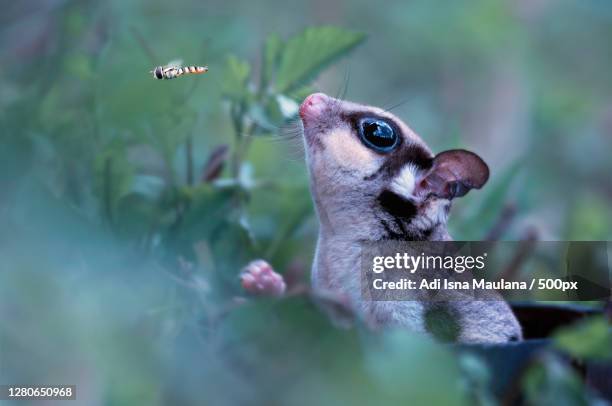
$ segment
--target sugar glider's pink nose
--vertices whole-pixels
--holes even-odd
[[[299,111],[300,117],[304,120],[311,118],[315,118],[319,116],[326,106],[329,99],[329,97],[322,93],[315,93],[308,96],[303,102],[300,107]]]

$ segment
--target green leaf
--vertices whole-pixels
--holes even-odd
[[[370,349],[366,354],[366,365],[370,373],[370,378],[392,401],[384,404],[404,404],[406,399],[410,399],[410,404],[424,404],[463,405],[467,404],[466,392],[457,383],[462,372],[457,359],[448,348],[425,337],[399,330],[394,330],[386,333],[377,340],[369,341]],[[436,382],[442,390],[434,390],[431,382]]]
[[[562,350],[574,356],[585,359],[612,359],[612,328],[608,322],[603,318],[597,318],[580,323],[578,326],[566,328],[557,333],[555,337],[555,345]]]
[[[467,352],[459,354],[458,360],[461,371],[461,385],[470,398],[471,403],[483,406],[495,406],[497,402],[492,392],[491,377],[492,371],[489,370],[485,359],[478,356],[472,353]]]
[[[528,368],[522,378],[522,386],[524,390],[525,401],[524,404],[533,405],[543,404],[584,405],[588,405],[599,404],[598,400],[590,390],[586,387],[584,383],[573,369],[565,362],[558,357],[546,353]]]
[[[142,194],[136,193],[129,193],[120,198],[115,205],[114,218],[115,229],[117,233],[125,238],[134,239],[140,239],[151,231],[153,225],[159,224],[163,214],[159,207],[155,201]]]
[[[136,174],[132,178],[130,190],[126,191],[125,195],[132,193],[138,194],[149,200],[157,200],[162,194],[166,186],[166,183],[164,179],[158,176],[145,174]]]
[[[276,100],[279,110],[285,119],[290,119],[294,118],[298,115],[299,109],[299,104],[295,102],[292,98],[287,97],[281,94],[276,95]]]
[[[280,127],[292,119],[296,118],[299,110],[299,104],[293,99],[283,95],[272,95],[261,103],[251,105],[248,113],[250,119],[254,121],[257,125],[257,132],[254,134],[274,134],[278,133]]]
[[[80,79],[85,80],[93,78],[93,72],[92,59],[82,54],[75,54],[70,57],[66,58],[65,64],[64,68],[67,73]]]
[[[264,47],[263,63],[262,72],[262,88],[266,87],[267,85],[271,81],[278,64],[283,46],[284,45],[282,39],[276,34],[271,34],[266,40]]]
[[[309,82],[320,72],[332,63],[349,52],[364,41],[366,35],[336,27],[313,27],[306,30],[288,40],[282,53],[279,69],[276,80],[276,90],[281,93],[286,93]]]
[[[227,58],[225,74],[223,81],[223,93],[225,97],[235,100],[243,99],[248,93],[248,89],[247,84],[251,68],[249,63],[240,59],[232,55]]]
[[[249,111],[249,118],[258,125],[258,129],[268,132],[275,132],[282,116],[273,98],[265,107],[259,104],[252,105]]]
[[[213,271],[215,267],[214,257],[209,243],[205,240],[200,240],[195,242],[193,247],[197,260],[198,265],[207,273]]]

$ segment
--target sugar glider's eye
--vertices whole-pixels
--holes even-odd
[[[382,120],[371,118],[366,118],[361,121],[359,129],[360,138],[366,146],[380,152],[391,152],[399,143],[399,136],[389,124]]]

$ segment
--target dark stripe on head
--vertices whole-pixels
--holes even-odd
[[[381,218],[379,220],[385,231],[387,239],[410,241],[420,241],[429,240],[434,230],[433,228],[427,229],[416,229],[410,227],[412,220],[418,215],[417,208],[414,203],[391,191],[385,190],[379,196],[377,200],[381,208],[391,217],[388,221]],[[391,221],[395,228],[394,230],[388,222]]]
[[[405,220],[409,220],[416,215],[417,209],[414,203],[395,193],[389,190],[385,190],[378,196],[378,201],[382,208],[391,215],[396,218]]]
[[[419,145],[415,144],[405,144],[396,151],[390,154],[380,169],[380,171],[390,178],[395,177],[405,165],[409,164],[413,165],[422,170],[427,170],[431,168],[433,164],[433,157],[426,149]]]
[[[370,181],[379,177],[383,177],[387,179],[394,178],[401,170],[405,165],[410,164],[420,169],[425,171],[431,168],[433,164],[433,156],[424,148],[416,144],[404,144],[397,151],[390,153],[385,161],[377,171],[363,178],[364,181]]]

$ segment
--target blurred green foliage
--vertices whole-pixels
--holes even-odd
[[[594,318],[596,319],[586,321],[575,327],[563,329],[556,334],[556,343],[558,347],[572,355],[582,359],[599,360],[608,360],[612,359],[612,335],[610,332],[610,327],[608,321],[603,318]]]
[[[394,110],[437,151],[457,146],[475,149],[493,169],[490,184],[457,203],[450,221],[456,239],[482,239],[498,220],[505,205],[516,207],[515,218],[501,238],[523,239],[526,224],[536,227],[542,239],[611,239],[612,161],[611,55],[607,41],[612,33],[612,6],[605,2],[463,0],[444,5],[426,1],[403,2],[327,1],[206,2],[29,0],[4,5],[0,22],[0,382],[77,383],[80,403],[131,404],[355,404],[392,403],[491,404],[487,381],[496,371],[487,371],[478,360],[457,357],[451,349],[424,338],[396,332],[376,336],[364,329],[337,330],[307,297],[237,304],[239,270],[249,260],[263,256],[281,271],[291,271],[298,281],[306,279],[317,233],[295,119],[298,103],[314,89]],[[536,401],[577,388],[574,405],[588,396],[564,364],[556,359],[526,374],[526,394]],[[596,354],[609,337],[597,326],[559,335],[559,346],[573,355]],[[155,82],[148,71],[177,57],[189,64],[210,65],[207,75]]]
[[[570,369],[559,359],[547,354],[539,359],[531,365],[524,377],[522,383],[525,389],[525,400],[526,404],[559,404],[582,405],[605,404],[604,400],[600,399],[586,388],[584,384],[576,372]]]

